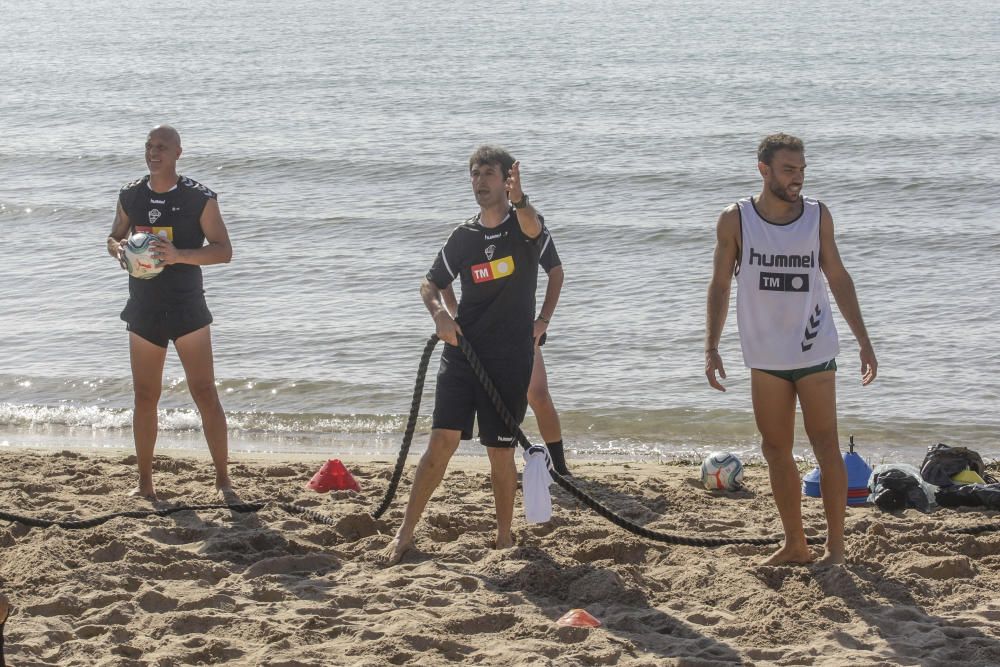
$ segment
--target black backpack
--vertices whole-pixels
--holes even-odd
[[[940,443],[929,447],[920,471],[921,475],[925,481],[936,486],[943,487],[951,486],[956,483],[950,477],[966,469],[974,471],[988,483],[997,483],[996,478],[986,472],[982,457],[976,452],[963,447],[952,447]]]

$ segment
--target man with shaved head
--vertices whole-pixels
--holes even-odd
[[[226,417],[215,386],[210,326],[213,320],[204,297],[201,266],[229,262],[233,251],[214,191],[189,178],[178,175],[176,164],[182,153],[181,138],[176,128],[162,124],[149,131],[145,144],[145,158],[149,174],[121,188],[113,226],[107,241],[107,252],[121,263],[124,243],[131,234],[142,231],[158,237],[152,244],[152,255],[165,269],[152,279],[129,278],[129,299],[120,317],[127,325],[134,390],[133,430],[139,474],[135,495],[156,499],[151,470],[158,428],[157,409],[168,342],[172,341],[185,371],[187,384],[201,416],[203,428],[216,471],[216,489],[223,494],[232,493],[227,464],[228,450]]]

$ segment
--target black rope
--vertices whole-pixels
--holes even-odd
[[[664,543],[703,547],[709,547],[738,544],[767,545],[780,543],[785,539],[781,536],[758,538],[746,537],[709,538],[678,535],[651,530],[617,514],[576,486],[566,477],[558,473],[549,461],[550,475],[561,487],[581,502],[609,521],[626,530],[647,539]],[[519,444],[526,449],[531,446],[516,420],[504,404],[501,396],[468,341],[464,337],[459,337],[459,345],[508,429],[515,434]],[[807,537],[807,544],[817,544],[825,541],[822,536]]]
[[[116,518],[144,518],[152,516],[165,517],[179,512],[224,509],[240,513],[257,512],[270,505],[330,526],[337,526],[337,520],[308,508],[291,503],[272,501],[179,505],[155,509],[121,511],[80,520],[72,519],[55,520],[43,519],[0,511],[0,520],[18,522],[31,527],[46,528],[54,526],[72,530],[96,527]],[[633,522],[609,509],[556,471],[549,459],[548,466],[551,477],[568,493],[609,521],[630,532],[650,540],[673,544],[708,547],[737,544],[768,545],[783,542],[783,536],[759,538],[746,537],[708,538],[677,535],[652,530]],[[412,440],[419,411],[429,360],[439,338],[435,333],[428,339],[421,357],[411,403],[410,413],[394,471],[382,500],[371,516],[377,520],[386,511],[395,496]],[[509,410],[476,354],[466,339],[460,336],[459,345],[504,423],[515,435],[517,442],[526,449],[532,446]],[[949,533],[972,535],[1000,530],[1000,526],[991,524],[948,530]],[[823,543],[823,536],[807,537],[807,544]],[[0,632],[0,649],[3,638]]]
[[[436,334],[432,334],[426,344],[420,360],[412,398],[410,411],[400,450],[390,482],[382,500],[375,510],[371,511],[371,516],[376,519],[380,518],[389,507],[396,493],[413,437],[420,407],[427,369],[432,352],[439,339]]]

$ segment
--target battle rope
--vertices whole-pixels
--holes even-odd
[[[375,510],[371,511],[371,516],[376,519],[380,518],[389,507],[396,493],[413,437],[421,401],[426,374],[432,352],[439,339],[436,334],[432,334],[426,344],[420,360],[412,398],[410,411],[400,450],[390,482],[382,500]]]
[[[628,531],[651,540],[672,544],[706,547],[736,544],[768,545],[782,542],[784,537],[778,536],[763,538],[704,538],[676,535],[651,530],[622,517],[603,505],[556,471],[549,460],[548,466],[551,477],[565,490],[606,519]],[[436,334],[432,334],[426,343],[419,365],[407,427],[389,486],[380,504],[371,514],[376,520],[386,511],[395,495],[412,439],[426,374],[431,354],[439,339]],[[516,436],[518,443],[527,450],[531,444],[509,411],[468,341],[460,336],[459,345],[505,424]],[[964,534],[975,534],[1000,530],[1000,525],[983,525],[947,531]],[[807,537],[807,544],[817,544],[825,541],[822,536]]]
[[[743,537],[712,538],[685,536],[655,531],[628,520],[603,505],[556,471],[549,461],[549,471],[554,481],[571,495],[609,521],[628,531],[650,540],[671,544],[706,547],[740,544],[765,545],[780,543],[785,539],[781,536],[759,538]],[[502,420],[510,431],[515,434],[519,444],[527,450],[531,444],[504,403],[498,391],[468,341],[464,337],[459,337],[459,345],[487,393]],[[822,536],[807,537],[807,543],[816,544],[825,541]]]
[[[323,524],[336,526],[339,521],[313,510],[290,503],[274,501],[180,505],[156,509],[121,511],[81,520],[50,520],[14,514],[0,510],[0,520],[18,522],[31,527],[46,528],[56,526],[66,529],[84,529],[98,526],[118,517],[130,518],[163,517],[180,512],[225,509],[241,513],[257,512],[268,506],[274,506],[293,514],[301,515]],[[557,483],[574,497],[606,519],[622,528],[647,539],[672,544],[706,547],[740,544],[765,545],[780,543],[784,538],[780,536],[761,538],[705,538],[675,535],[651,530],[618,515],[554,470],[550,460],[548,466],[550,474]],[[419,365],[408,421],[394,471],[382,500],[371,516],[377,520],[386,511],[395,496],[415,430],[426,374],[431,354],[439,339],[434,333],[426,343]],[[505,424],[516,436],[518,443],[527,450],[531,444],[508,409],[468,341],[459,336],[460,347]],[[972,535],[1000,530],[1000,525],[982,525],[951,530],[945,532]],[[824,538],[820,536],[806,538],[809,544],[821,543]]]

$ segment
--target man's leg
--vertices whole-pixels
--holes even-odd
[[[231,482],[228,475],[228,436],[226,415],[220,401],[215,384],[213,353],[209,325],[178,338],[174,344],[184,369],[189,390],[200,413],[203,429],[216,472],[216,488],[221,492],[231,491]]]
[[[515,447],[486,447],[491,466],[491,478],[494,495],[497,520],[497,529],[496,548],[501,549],[510,547],[514,544],[511,531],[513,512],[517,483],[517,473],[514,458]]]
[[[825,565],[844,563],[845,555],[844,528],[848,488],[846,468],[839,447],[836,411],[836,394],[835,371],[823,371],[802,378],[795,384],[802,410],[804,425],[821,471],[821,491],[827,523],[827,536],[826,553],[819,563]]]
[[[157,435],[157,408],[162,386],[162,375],[166,353],[166,349],[152,343],[133,332],[129,332],[129,345],[134,394],[133,434],[137,458],[139,477],[138,485],[132,494],[149,498],[156,498],[152,475],[153,458]]]
[[[566,464],[562,440],[560,420],[550,394],[547,382],[547,374],[540,348],[536,343],[534,354],[534,359],[527,397],[530,406],[535,416],[541,436],[548,447],[556,471],[564,475],[569,474]]]
[[[461,435],[461,430],[439,429],[432,429],[428,446],[421,458],[415,473],[409,499],[405,511],[403,521],[394,538],[380,555],[380,561],[385,565],[392,565],[398,562],[412,546],[414,530],[430,498],[444,477],[450,459],[459,446]]]
[[[793,457],[795,402],[795,385],[791,382],[774,376],[754,368],[751,372],[751,388],[756,424],[762,436],[762,452],[767,462],[772,492],[781,520],[785,536],[785,543],[779,550],[762,563],[770,565],[789,563],[806,563],[812,559],[805,538],[801,515],[801,494],[799,473]]]

